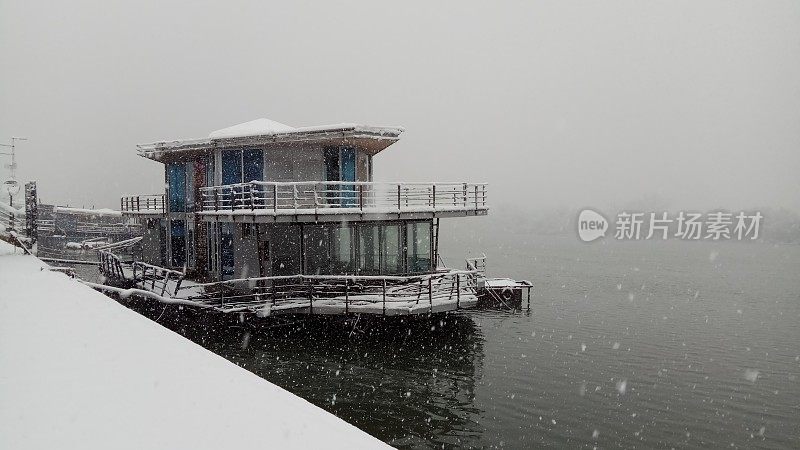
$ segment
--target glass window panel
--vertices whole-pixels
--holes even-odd
[[[353,240],[354,229],[346,224],[341,224],[331,229],[331,249],[332,273],[341,274],[355,273],[354,243]]]
[[[325,181],[340,181],[340,173],[339,148],[337,147],[324,148]],[[327,185],[327,193],[326,193],[328,204],[334,204],[339,203],[340,199],[338,193],[339,186],[335,184]]]
[[[166,220],[162,219],[158,219],[159,235],[159,239],[160,265],[167,265],[167,239],[166,224]]]
[[[186,211],[194,211],[195,201],[195,162],[187,162],[185,167],[186,175]]]
[[[426,272],[431,270],[431,222],[414,222],[407,224],[407,247],[408,261],[407,263],[409,272]]]
[[[258,149],[247,149],[243,151],[243,174],[244,172],[243,182],[258,181],[263,181],[263,177],[264,159],[262,150]]]
[[[355,181],[356,177],[356,153],[354,148],[342,148],[341,152],[342,166],[342,173],[341,175],[342,181]],[[342,191],[341,196],[341,202],[342,206],[352,206],[356,204],[356,198],[355,185],[343,185],[339,187]]]
[[[301,273],[301,266],[300,227],[297,225],[277,225],[272,228],[272,250],[271,254],[272,258],[272,274],[277,276],[282,275],[296,275]]]
[[[221,162],[222,160],[222,185],[234,184],[242,183],[242,174],[241,159],[242,155],[241,150],[226,150],[222,152]]]
[[[216,265],[216,224],[212,223],[209,223],[207,233],[207,264],[206,268],[208,272],[214,272]]]
[[[398,274],[404,272],[402,253],[402,239],[401,228],[399,224],[388,224],[383,227],[383,236],[382,240],[383,246],[383,274]]]
[[[324,148],[324,158],[326,174],[326,181],[340,181],[339,148]]]
[[[169,210],[172,212],[182,212],[186,210],[186,167],[185,163],[169,163],[167,166],[169,198]]]
[[[331,228],[320,224],[308,225],[304,226],[304,254],[306,259],[305,274],[314,275],[331,274],[331,263],[329,254],[330,242],[329,233]]]
[[[222,279],[224,280],[232,278],[234,273],[234,259],[233,236],[233,223],[219,223],[220,237],[220,258]]]
[[[206,160],[205,169],[205,174],[206,178],[205,182],[205,186],[215,186],[216,184],[214,180],[214,155],[213,153],[208,156]]]
[[[172,220],[170,225],[171,233],[171,263],[173,267],[183,267],[186,261],[186,246],[185,223],[183,220]]]
[[[379,226],[372,224],[364,224],[359,227],[359,273],[370,275],[370,274],[380,274],[380,256],[379,233]]]

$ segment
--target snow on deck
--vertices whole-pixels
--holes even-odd
[[[15,254],[12,247],[0,241],[0,417],[0,448],[134,448],[215,448],[368,448],[387,447],[384,443],[302,399],[241,368],[60,273],[40,269],[47,266],[35,257]]]

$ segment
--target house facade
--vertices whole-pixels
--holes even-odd
[[[454,183],[390,183],[373,181],[374,156],[399,140],[402,127],[378,127],[350,124],[295,128],[264,118],[213,132],[208,138],[160,142],[138,146],[139,155],[164,164],[165,193],[121,198],[122,214],[137,218],[143,229],[142,260],[149,264],[186,271],[193,279],[213,281],[298,275],[368,275],[385,276],[430,273],[436,270],[439,218],[446,217],[486,215],[486,184]]]

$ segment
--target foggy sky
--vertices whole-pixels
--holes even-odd
[[[135,144],[165,139],[204,137],[214,130],[264,116],[294,126],[349,122],[406,127],[401,140],[375,158],[375,179],[390,181],[489,181],[490,206],[517,205],[523,209],[558,207],[618,207],[652,201],[653,208],[696,209],[766,206],[800,208],[800,1],[579,2],[316,2],[45,2],[0,0],[0,142],[10,142],[11,135],[28,137],[18,148],[19,180],[37,179],[43,202],[80,206],[119,207],[119,196],[163,192],[163,165],[136,156]]]

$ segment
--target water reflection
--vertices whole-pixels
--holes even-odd
[[[260,320],[247,320],[182,310],[176,307],[148,306],[140,304],[134,307],[149,317],[223,357],[335,414],[346,421],[395,446],[405,447],[465,445],[483,432],[478,420],[482,412],[475,406],[475,388],[481,377],[483,355],[483,336],[471,317],[459,314],[414,318],[372,318],[348,319],[336,317],[304,317],[281,322]]]

